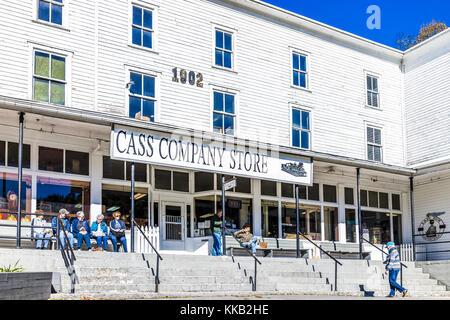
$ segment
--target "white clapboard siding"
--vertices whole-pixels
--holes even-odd
[[[135,231],[135,252],[140,253],[155,253],[152,247],[145,238],[143,234],[136,228]],[[160,247],[160,240],[159,227],[151,227],[145,226],[141,228],[145,235],[155,248],[158,252]]]

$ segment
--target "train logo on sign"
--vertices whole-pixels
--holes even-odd
[[[307,173],[304,168],[303,163],[285,163],[287,164],[282,164],[281,168],[282,170],[283,171],[296,177],[307,177]]]
[[[419,226],[418,230],[423,239],[427,241],[434,241],[440,239],[442,235],[445,230],[446,226],[442,220],[439,216],[445,214],[445,212],[437,212],[433,213],[428,213],[424,219]]]

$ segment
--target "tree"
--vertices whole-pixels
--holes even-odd
[[[410,34],[400,33],[398,34],[395,42],[398,49],[402,50],[406,50],[422,42],[423,42],[437,34],[447,29],[447,27],[445,23],[433,20],[429,23],[421,26],[418,36],[414,36]]]

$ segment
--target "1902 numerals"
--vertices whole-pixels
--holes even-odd
[[[200,72],[196,74],[193,70],[189,72],[184,69],[181,69],[178,73],[178,67],[177,69],[176,67],[172,69],[173,74],[172,81],[175,82],[181,82],[182,84],[186,84],[187,82],[191,85],[195,85],[202,88],[203,86],[203,76]]]

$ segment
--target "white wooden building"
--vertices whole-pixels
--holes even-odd
[[[26,212],[56,212],[63,206],[73,213],[83,209],[93,221],[100,212],[108,217],[117,209],[129,223],[129,163],[110,159],[111,128],[120,126],[165,137],[194,139],[201,144],[224,143],[232,149],[264,153],[313,163],[312,184],[300,188],[302,215],[300,229],[318,241],[358,242],[357,172],[360,168],[362,221],[369,240],[378,244],[393,240],[399,243],[410,243],[427,214],[439,212],[442,224],[450,223],[450,150],[449,59],[450,32],[446,31],[405,52],[397,50],[256,0],[163,0],[120,0],[110,1],[31,0],[0,2],[0,183],[0,211],[15,209],[11,196],[17,189],[18,112],[25,112],[24,146],[24,203]],[[208,219],[221,205],[221,172],[168,164],[136,164],[136,216],[139,223],[160,226],[161,248],[206,253],[209,236]],[[227,194],[229,228],[236,229],[250,221],[255,235],[290,239],[295,232],[294,185],[238,174],[238,186]],[[427,245],[427,251],[446,250],[447,244]],[[411,177],[414,185],[414,219],[411,219]],[[449,257],[446,252],[428,255],[429,260]],[[419,236],[414,238],[419,243],[433,243]]]

